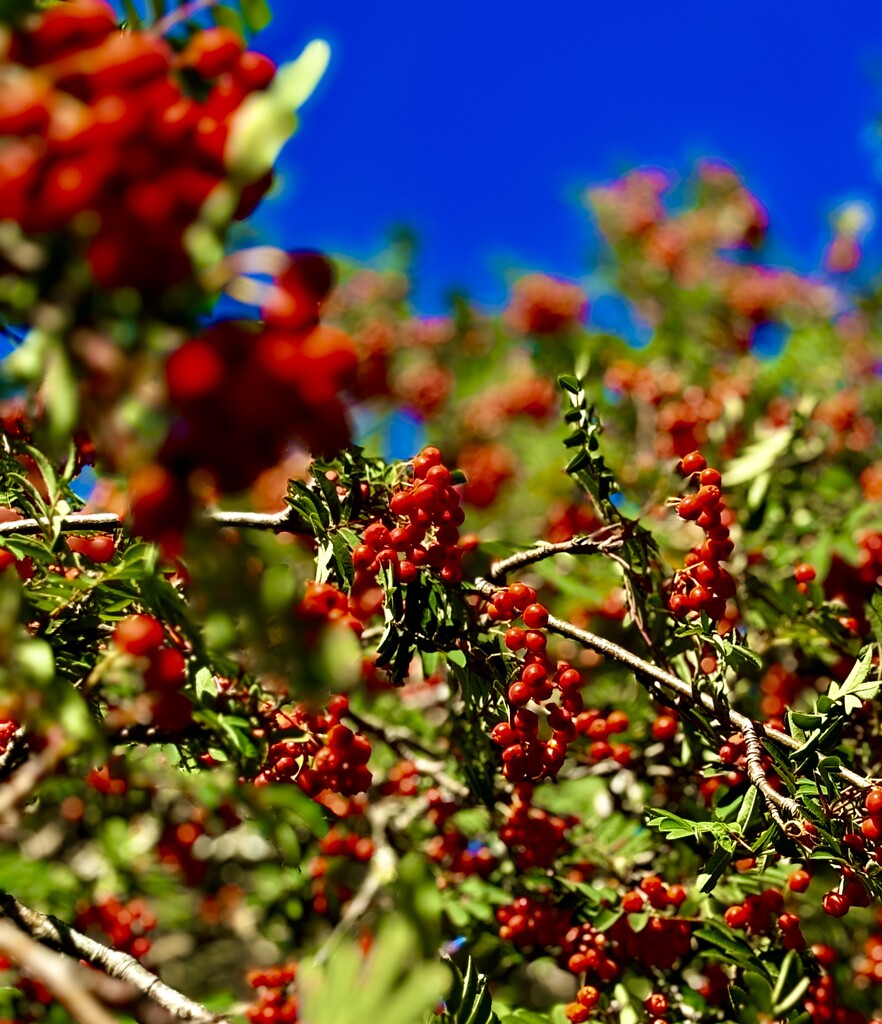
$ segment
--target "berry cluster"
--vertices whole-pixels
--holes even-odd
[[[500,924],[499,937],[505,941],[510,941],[520,949],[545,951],[561,945],[563,937],[570,925],[570,913],[529,896],[520,896],[513,903],[499,907],[496,912],[496,917]]]
[[[188,886],[195,887],[201,885],[207,872],[207,861],[199,855],[197,842],[206,832],[204,815],[197,809],[184,821],[166,821],[157,846],[158,862],[171,871],[179,872]]]
[[[487,508],[496,500],[504,484],[515,477],[517,465],[514,457],[508,448],[501,444],[488,442],[468,443],[460,450],[457,461],[460,468],[468,480],[462,490],[462,503],[478,508]]]
[[[425,848],[427,858],[444,869],[448,877],[438,879],[439,888],[445,888],[451,883],[459,882],[470,876],[487,877],[497,866],[497,860],[490,849],[480,840],[469,840],[465,834],[453,825],[447,825],[442,832],[427,841]]]
[[[656,910],[662,910],[670,907],[676,909],[684,903],[687,897],[687,893],[683,886],[677,884],[669,885],[655,875],[649,875],[641,881],[638,888],[627,892],[622,898],[621,905],[625,913],[638,913],[643,911],[647,905]]]
[[[288,275],[286,293],[295,295],[296,314],[286,306],[267,306],[263,326],[230,321],[215,324],[177,349],[166,362],[168,399],[178,415],[156,461],[132,478],[134,528],[143,536],[157,540],[167,531],[179,530],[188,522],[191,497],[186,483],[193,474],[207,476],[222,493],[243,490],[281,459],[288,441],[296,436],[315,452],[334,452],[347,443],[351,432],[340,395],[353,381],[358,358],[350,337],[340,329],[319,323],[317,314],[334,281],[331,265],[316,253],[294,253],[289,256],[290,267],[298,272],[299,287]]]
[[[826,976],[810,983],[804,1001],[804,1009],[810,1016],[812,1024],[867,1024],[867,1019],[862,1013],[850,1009],[839,1002],[834,979],[830,976]],[[875,1019],[869,1024],[880,1024]]]
[[[179,732],[192,721],[192,703],[179,691],[186,685],[188,678],[186,659],[179,649],[165,644],[165,631],[158,619],[146,614],[135,614],[122,619],[115,628],[111,639],[118,650],[148,661],[142,675],[150,703],[153,725],[165,730]]]
[[[577,724],[583,708],[582,675],[569,662],[559,661],[553,666],[547,654],[547,639],[544,631],[549,619],[548,610],[538,602],[535,589],[519,582],[493,594],[485,610],[491,622],[522,621],[524,626],[512,625],[506,630],[503,640],[506,649],[512,653],[525,652],[522,660],[517,661],[517,676],[508,686],[506,697],[511,710],[509,720],[497,723],[490,733],[491,739],[502,748],[503,776],[511,782],[535,781],[556,776],[564,762],[568,748],[580,730]],[[526,706],[532,703],[543,712],[551,733],[548,739],[540,738],[540,714]],[[581,730],[586,732],[599,716],[599,711],[582,720]],[[610,756],[611,749],[604,739],[598,741],[605,745],[599,756]],[[611,730],[605,721],[603,729],[604,738]],[[621,721],[621,728],[627,728],[626,715]]]
[[[210,194],[229,176],[223,156],[232,118],[249,93],[267,88],[276,70],[271,60],[245,49],[237,34],[220,28],[198,32],[179,54],[156,33],[119,29],[113,8],[103,0],[80,0],[51,7],[25,19],[10,38],[0,88],[0,134],[8,137],[0,155],[0,219],[13,219],[28,233],[63,233],[76,249],[83,250],[95,282],[101,289],[132,287],[150,295],[161,292],[193,275],[185,234]],[[242,193],[234,217],[246,216],[270,185],[269,175]]]
[[[586,753],[589,762],[599,762],[610,758],[621,767],[627,767],[632,761],[633,751],[629,743],[611,742],[612,737],[626,731],[631,724],[627,712],[616,709],[604,715],[599,708],[587,708],[575,715],[574,722],[577,734],[590,740]]]
[[[141,958],[151,949],[151,943],[146,934],[155,929],[157,921],[142,899],[133,899],[124,904],[115,898],[111,897],[79,911],[75,923],[80,930],[100,931],[115,949],[127,953],[136,958]]]
[[[853,830],[845,833],[841,839],[855,854],[869,857],[871,862],[882,863],[882,791],[882,787],[875,786],[867,791],[864,800],[865,816],[861,819],[858,832]],[[869,905],[870,895],[854,869],[847,864],[839,867],[841,877],[838,889],[827,892],[822,899],[822,908],[829,916],[844,917],[852,907],[865,907]]]
[[[372,839],[367,836],[361,836],[354,832],[347,832],[334,825],[319,842],[318,846],[320,853],[326,856],[347,857],[362,863],[367,863],[373,855],[375,847]]]
[[[734,517],[724,505],[720,488],[721,479],[719,471],[707,467],[705,459],[698,451],[685,455],[680,464],[681,472],[690,477],[698,474],[699,488],[697,492],[686,496],[678,502],[678,515],[685,520],[695,522],[706,534],[705,542],[694,546],[685,559],[685,569],[675,577],[668,600],[670,610],[676,617],[706,611],[714,620],[723,620],[726,614],[726,601],[735,594],[735,582],[720,563],[727,560],[734,548],[729,529]]]
[[[326,713],[317,713],[300,704],[289,713],[278,716],[277,724],[282,729],[293,729],[306,734],[304,739],[279,740],[270,745],[265,763],[254,781],[256,786],[264,786],[274,782],[295,781],[307,795],[316,798],[326,789],[347,796],[367,791],[373,778],[367,764],[371,755],[371,743],[365,735],[353,731],[340,721],[349,709],[346,697],[338,696],[330,701]]]
[[[444,582],[452,585],[462,581],[461,558],[464,550],[459,542],[459,527],[464,521],[459,495],[452,485],[451,471],[442,463],[440,450],[427,446],[413,461],[413,481],[391,493],[389,511],[396,524],[390,527],[380,521],[373,522],[364,529],[361,536],[362,543],[355,546],[352,552],[353,565],[357,573],[372,579],[384,564],[392,565],[396,581],[402,583],[413,582],[422,568],[430,568],[438,572]]]
[[[526,335],[551,336],[571,331],[579,327],[588,311],[588,300],[583,290],[577,285],[542,274],[528,274],[516,281],[513,287],[509,304],[504,314],[505,324],[516,333]]]
[[[527,363],[502,380],[481,390],[471,399],[462,412],[462,424],[469,433],[477,437],[495,437],[503,435],[512,417],[523,416],[541,422],[548,420],[557,411],[557,394],[550,378],[540,375]]]
[[[424,845],[427,858],[442,867],[445,873],[437,878],[438,887],[443,889],[452,883],[458,883],[470,876],[486,877],[497,867],[497,860],[487,845],[479,839],[470,840],[451,819],[460,808],[459,803],[447,796],[439,789],[432,787],[425,794],[429,807],[426,817],[439,832]]]
[[[760,935],[769,933],[775,924],[780,931],[782,944],[786,949],[806,949],[806,944],[801,932],[798,915],[784,911],[784,896],[780,890],[772,888],[758,894],[748,895],[742,904],[731,905],[724,913],[724,922],[731,928],[744,931],[751,935]],[[796,884],[801,884],[801,877]]]
[[[644,928],[638,931],[633,928],[624,914],[604,933],[587,923],[574,927],[565,936],[563,948],[567,968],[574,974],[584,974],[599,986],[615,981],[623,965],[636,962],[646,968],[669,970],[679,958],[687,955],[691,948],[691,925],[689,921],[673,916],[651,914]],[[640,889],[625,894],[621,903],[627,914],[638,912],[647,901],[653,909],[677,908],[685,901],[686,893],[682,886],[668,886],[656,876],[650,876],[642,881]]]
[[[869,935],[863,944],[863,956],[858,963],[856,969],[856,975],[861,979],[865,979],[868,983],[877,985],[882,983],[882,933],[876,931]]]
[[[250,1024],[298,1024],[298,1002],[293,990],[297,967],[294,962],[280,967],[254,970],[249,972],[246,979],[250,987],[256,990],[257,996],[255,1003],[247,1009],[245,1016]]]
[[[533,867],[548,868],[568,846],[567,833],[579,820],[571,815],[564,819],[532,805],[532,787],[526,784],[517,784],[508,809],[505,822],[499,830],[499,837],[506,846],[518,870],[525,871]]]
[[[362,624],[358,618],[350,613],[348,596],[332,585],[325,582],[307,581],[304,597],[297,608],[297,613],[301,619],[311,624],[324,623],[339,623],[347,626],[359,635],[363,629]]]
[[[416,766],[410,760],[402,760],[395,763],[388,771],[386,780],[380,790],[384,795],[406,797],[414,796],[419,790],[420,775]]]

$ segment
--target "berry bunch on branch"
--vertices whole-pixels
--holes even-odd
[[[770,269],[762,260],[767,213],[729,167],[705,161],[676,208],[665,175],[644,169],[588,194],[604,247],[600,273],[649,330],[648,344],[593,329],[582,284],[534,271],[515,280],[507,307],[492,316],[459,299],[448,317],[421,317],[408,298],[412,248],[399,241],[370,269],[301,249],[243,248],[236,227],[270,191],[275,160],[329,57],[320,40],[278,69],[247,42],[269,17],[264,4],[131,7],[125,24],[104,0],[15,1],[0,16],[0,309],[8,342],[0,384],[0,853],[8,892],[0,893],[0,1021],[172,1020],[323,1024],[561,1024],[565,1022],[861,1024],[881,1020],[882,578],[880,292],[852,275],[860,247],[841,226],[822,277]],[[402,424],[418,435],[404,458],[391,457]],[[784,339],[777,356],[762,355],[765,330]]]

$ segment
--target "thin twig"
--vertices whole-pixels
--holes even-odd
[[[487,575],[489,581],[498,583],[510,573],[557,554],[581,554],[602,553],[610,555],[613,549],[622,546],[623,540],[619,523],[601,528],[590,535],[580,535],[565,541],[556,543],[541,541],[531,548],[496,562],[492,565]]]
[[[229,1018],[216,1014],[168,986],[129,955],[102,945],[54,917],[45,915],[23,905],[8,893],[0,891],[0,914],[14,924],[21,931],[43,945],[87,962],[110,976],[129,983],[144,995],[179,1019],[197,1024],[230,1024]]]

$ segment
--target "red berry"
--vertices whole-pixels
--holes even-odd
[[[376,522],[369,525],[363,532],[362,536],[365,544],[377,550],[390,546],[390,536],[389,531],[382,523]]]
[[[803,893],[809,886],[811,881],[811,877],[808,872],[802,869],[798,869],[789,876],[788,883],[792,892]]]
[[[144,675],[145,686],[149,689],[154,690],[177,689],[186,684],[186,662],[182,653],[175,648],[163,647],[154,652],[151,658],[151,663]]]
[[[508,691],[508,700],[511,705],[516,706],[522,705],[527,703],[531,696],[529,687],[522,681],[518,680],[510,685]]]
[[[822,908],[828,915],[839,918],[845,916],[850,908],[847,900],[843,895],[834,891],[825,894],[822,900]]]
[[[596,1005],[600,997],[599,991],[593,986],[588,985],[580,988],[577,993],[577,1001],[583,1006],[590,1009]]]
[[[697,495],[688,495],[679,502],[677,509],[679,516],[683,519],[688,521],[695,520],[702,514],[702,506],[698,499]]]
[[[662,993],[653,993],[644,1001],[644,1006],[648,1013],[656,1017],[664,1015],[668,1009],[668,1001],[666,996]]]
[[[512,651],[517,651],[521,649],[525,646],[525,641],[526,633],[521,627],[510,627],[504,635],[504,642],[506,647]]]
[[[520,582],[515,582],[508,590],[509,595],[514,607],[521,611],[525,609],[536,600],[536,593],[534,589],[525,584]]]
[[[521,674],[522,680],[531,688],[543,682],[547,679],[547,672],[544,666],[538,663],[533,663],[525,666]]]
[[[152,616],[144,614],[135,614],[125,618],[118,623],[113,633],[113,640],[117,647],[126,652],[135,655],[143,655],[148,654],[157,649],[162,645],[164,638],[164,631],[160,622]]]
[[[542,629],[548,624],[549,614],[546,608],[540,604],[530,604],[523,610],[523,620],[526,626],[531,629]]]
[[[719,487],[721,483],[721,475],[718,470],[712,468],[708,468],[701,471],[699,478],[699,482],[701,486],[712,486]]]
[[[875,815],[882,814],[882,787],[875,787],[870,789],[865,798],[864,804],[868,814]]]
[[[111,561],[115,554],[116,550],[115,542],[112,536],[105,534],[100,534],[89,537],[69,537],[67,542],[70,550],[83,555],[95,563],[105,563]]]
[[[683,457],[680,463],[680,469],[683,474],[688,475],[704,470],[706,467],[706,461],[700,452],[696,450]]]
[[[667,742],[673,739],[676,734],[677,728],[677,723],[676,719],[669,715],[661,715],[653,722],[652,729],[652,734],[655,739],[662,742]]]
[[[745,927],[750,917],[750,911],[745,905],[737,905],[728,908],[724,914],[724,921],[727,926],[734,929],[741,929]]]
[[[638,891],[634,890],[625,894],[622,898],[622,909],[627,913],[636,913],[642,911],[644,904],[644,896]]]
[[[808,583],[812,581],[816,578],[816,569],[811,565],[807,563],[799,563],[794,569],[794,578],[799,583]]]
[[[882,834],[882,817],[878,816],[871,816],[862,820],[860,828],[863,835],[868,839],[874,841],[879,839]]]

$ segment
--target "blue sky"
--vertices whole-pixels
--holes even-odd
[[[878,200],[875,116],[882,114],[882,5],[868,3],[843,5],[847,15],[818,0],[744,0],[738,5],[680,0],[676,3],[512,2],[449,0],[441,2],[277,0],[275,21],[254,44],[278,60],[292,59],[312,36],[325,37],[334,49],[330,72],[304,110],[302,130],[282,154],[283,191],[258,218],[270,239],[290,247],[318,247],[367,259],[382,248],[390,226],[407,223],[421,238],[417,300],[426,311],[439,311],[451,287],[464,288],[483,303],[500,302],[511,269],[542,269],[576,277],[587,272],[594,243],[590,223],[577,202],[582,187],[648,162],[683,174],[700,155],[716,155],[736,165],[771,211],[773,259],[808,270],[817,266],[831,208],[847,199]]]

